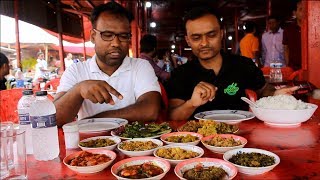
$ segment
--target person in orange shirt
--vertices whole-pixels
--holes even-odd
[[[258,38],[254,36],[254,34],[256,31],[256,26],[254,22],[248,21],[245,26],[246,27],[245,32],[246,32],[245,36],[241,39],[240,43],[240,47],[241,55],[255,60],[258,60],[259,46],[259,42]]]

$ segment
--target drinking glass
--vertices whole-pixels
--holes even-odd
[[[7,126],[5,125],[0,124],[0,143],[0,179],[3,179],[9,175],[8,161],[7,152],[7,138],[6,140],[7,132]]]
[[[1,167],[1,179],[27,179],[26,155],[25,132],[24,130],[18,129],[14,129],[13,127],[13,123],[11,127],[11,125],[1,123],[1,150],[5,150],[1,152],[1,165],[4,164]],[[2,172],[3,168],[4,172]]]

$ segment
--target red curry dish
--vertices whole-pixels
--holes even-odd
[[[94,154],[86,151],[82,151],[79,155],[69,161],[71,162],[67,163],[72,166],[92,166],[102,164],[107,162],[111,160],[111,158],[104,154]]]
[[[165,171],[163,169],[149,162],[147,162],[140,165],[135,165],[129,166],[119,171],[118,174],[121,177],[135,179],[139,179],[153,177],[161,174]]]

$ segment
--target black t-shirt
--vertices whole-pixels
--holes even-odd
[[[6,79],[5,78],[2,80],[0,80],[0,92],[2,90],[6,90],[6,86],[5,82],[6,84]]]
[[[251,59],[245,57],[234,55],[226,55],[222,54],[223,60],[222,66],[218,75],[215,75],[214,71],[206,69],[202,66],[198,60],[191,61],[179,67],[172,75],[169,82],[167,91],[169,99],[175,98],[185,100],[189,100],[191,97],[195,86],[201,81],[207,82],[215,85],[218,89],[214,100],[199,107],[195,110],[194,114],[199,112],[213,110],[224,110],[228,109],[237,110],[248,110],[248,105],[239,98],[245,95],[245,89],[259,90],[265,85],[265,80],[262,71],[255,65]]]

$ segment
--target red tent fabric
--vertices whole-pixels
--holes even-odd
[[[83,53],[83,47],[73,46],[63,46],[65,52],[72,53]],[[93,56],[95,53],[95,51],[93,47],[86,47],[86,54],[89,56]],[[52,48],[56,50],[59,50],[59,46],[55,45],[51,45]]]
[[[84,36],[85,42],[89,41],[90,39],[90,31],[92,28],[92,26],[90,20],[86,17],[84,15],[83,20],[84,32]],[[66,35],[63,35],[63,40],[74,43],[82,43],[83,41],[83,39],[70,36]],[[43,29],[52,35],[58,37],[58,33],[45,29]]]

